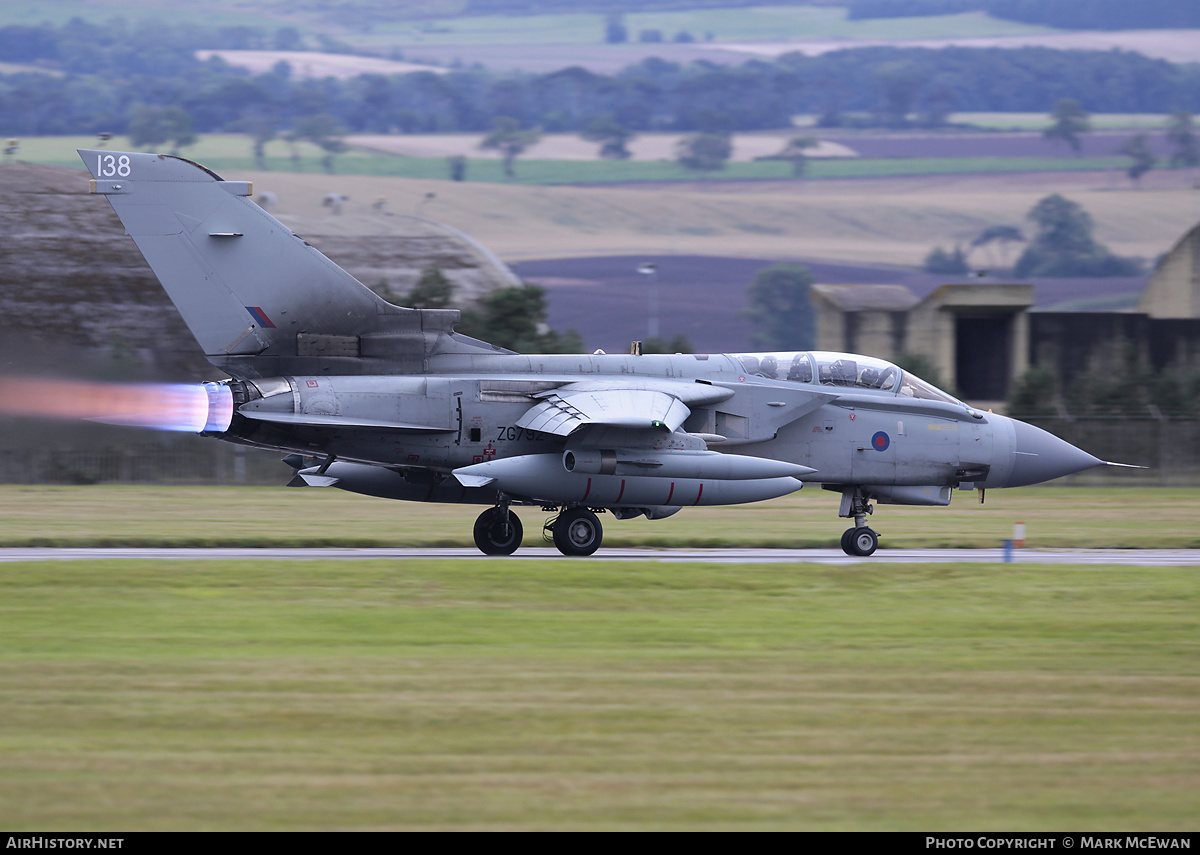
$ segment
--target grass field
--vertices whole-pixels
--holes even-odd
[[[494,157],[469,157],[466,175],[469,182],[527,185],[619,184],[645,182],[792,181],[791,165],[783,161],[729,162],[724,169],[710,172],[687,170],[672,161],[634,161],[517,159],[514,179],[505,178],[501,161]],[[1128,160],[1121,157],[1063,157],[860,158],[812,159],[807,165],[806,180],[824,179],[987,174],[1058,171],[1077,172],[1124,168]],[[450,176],[445,157],[405,157],[354,148],[334,160],[338,174],[444,180]],[[220,173],[256,170],[249,140],[238,135],[207,135],[180,153]],[[98,147],[93,137],[41,137],[22,139],[19,157],[22,161],[75,168],[82,167],[75,149]],[[292,161],[287,144],[280,141],[267,144],[267,166],[273,171],[323,174],[319,148],[301,143],[299,164]],[[116,137],[105,145],[111,151],[133,150],[128,139]]]
[[[420,16],[381,15],[378,3],[338,3],[338,12],[331,14],[329,3],[300,6],[280,0],[216,0],[202,9],[180,0],[60,0],[51,3],[11,0],[0,12],[0,24],[36,24],[47,21],[60,25],[75,17],[101,22],[120,16],[134,23],[150,20],[191,21],[213,26],[295,27],[304,33],[337,33],[343,41],[360,46],[422,45],[447,43],[472,45],[561,43],[603,44],[604,14],[553,14],[506,16],[459,16],[466,3],[456,1],[421,4]],[[699,41],[708,33],[722,41],[771,41],[791,39],[898,39],[1011,36],[1052,32],[1056,30],[994,19],[977,13],[903,19],[850,21],[842,8],[775,6],[765,3],[758,7],[723,8],[629,14],[624,19],[633,41],[643,29],[660,29],[668,41],[679,31],[687,30]],[[441,11],[445,17],[430,19]]]
[[[1026,215],[1041,198],[1055,191],[1084,206],[1096,225],[1095,237],[1115,253],[1152,259],[1169,250],[1200,216],[1190,171],[1152,170],[1135,191],[1119,170],[1096,171],[947,175],[941,162],[926,164],[938,174],[797,180],[792,179],[643,181],[600,186],[533,186],[502,182],[448,182],[438,159],[418,161],[437,179],[348,174],[352,156],[339,157],[339,175],[252,170],[246,140],[234,137],[205,137],[199,146],[184,153],[229,178],[253,180],[257,192],[270,190],[279,200],[271,211],[300,235],[356,235],[407,237],[405,217],[381,217],[371,204],[382,196],[396,215],[417,213],[461,230],[506,260],[630,254],[697,254],[768,259],[802,259],[916,266],[933,247],[968,244],[988,226],[1007,223],[1028,230]],[[21,158],[81,167],[73,147],[95,145],[94,139],[23,140]],[[670,164],[551,164],[555,179],[579,178],[581,169],[677,169]],[[902,160],[812,163],[814,174],[819,170],[867,170],[877,164],[891,169]],[[334,218],[320,203],[330,191],[350,196],[343,215]],[[498,161],[477,161],[469,174],[479,179],[486,168],[499,175]],[[518,176],[534,177],[537,164],[518,162]],[[362,157],[393,166],[399,160],[370,153]],[[778,164],[748,163],[745,168],[780,169]],[[315,169],[316,158],[309,152],[304,163]],[[81,192],[87,187],[83,171],[79,171]]]
[[[625,564],[564,560],[560,562],[56,562],[0,565],[0,825],[10,830],[544,829],[1187,830],[1194,828],[1200,770],[1200,601],[1193,568],[962,566],[817,567]]]
[[[844,7],[774,6],[766,3],[758,7],[718,8],[625,14],[623,20],[633,42],[643,30],[657,29],[668,42],[679,32],[688,32],[699,42],[709,33],[718,42],[742,42],[833,39],[858,40],[899,40],[924,38],[991,37],[1054,32],[1052,28],[1030,26],[973,13],[898,19],[849,20]],[[578,43],[582,45],[603,43],[604,16],[600,14],[550,14],[526,16],[475,16],[446,18],[430,23],[405,21],[373,27],[370,35],[350,39],[360,44],[408,44],[419,50],[419,45],[428,44]]]
[[[472,546],[471,527],[482,507],[396,502],[351,494],[334,489],[93,486],[85,487],[15,486],[0,486],[0,546],[217,546]],[[1122,488],[1036,487],[989,491],[982,506],[975,492],[958,492],[949,508],[879,506],[870,524],[881,533],[882,547],[999,547],[1018,521],[1026,523],[1028,547],[1200,548],[1195,522],[1200,506],[1200,491],[1186,488]],[[620,522],[604,516],[605,545],[665,547],[836,547],[847,522],[837,517],[839,495],[811,487],[789,497],[750,505],[686,509],[666,520],[652,522],[642,519]],[[525,529],[525,545],[541,545],[541,524],[550,516],[535,508],[517,508]]]
[[[1000,131],[1042,131],[1047,127],[1048,117],[1046,113],[999,113],[967,112],[951,114],[948,122],[967,125],[982,129]],[[1089,117],[1091,128],[1098,131],[1125,130],[1162,130],[1167,124],[1169,117],[1161,114],[1145,113],[1124,114],[1094,114]]]
[[[249,3],[242,0],[213,0],[202,8],[182,0],[55,0],[49,3],[38,0],[7,0],[0,8],[0,26],[15,24],[34,26],[46,23],[62,26],[74,18],[95,22],[107,22],[115,18],[121,18],[134,25],[154,21],[189,22],[213,26],[240,26],[261,27],[271,30],[283,26],[296,26],[289,19],[286,0],[255,0]]]

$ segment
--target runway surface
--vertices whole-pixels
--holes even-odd
[[[528,547],[510,558],[485,556],[473,548],[9,548],[0,549],[0,563],[24,561],[119,560],[169,561],[174,560],[392,560],[396,561],[460,559],[501,561],[515,559],[542,561],[562,560],[563,556],[551,547]],[[872,557],[850,557],[835,549],[682,549],[610,548],[601,550],[589,560],[631,562],[692,563],[758,564],[765,563],[871,564],[942,563],[1004,563],[1004,549],[879,549]],[[1011,559],[1012,563],[1036,564],[1167,566],[1200,565],[1200,549],[1013,549]]]

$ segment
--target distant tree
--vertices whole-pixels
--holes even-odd
[[[173,142],[171,154],[178,154],[179,149],[195,143],[196,137],[192,129],[192,120],[188,113],[176,106],[162,107],[140,105],[135,108],[128,127],[133,147],[155,147],[167,142]]]
[[[1006,409],[1007,414],[1024,419],[1053,417],[1058,413],[1059,386],[1057,373],[1051,368],[1044,366],[1032,366],[1016,379],[1009,394]]]
[[[1067,144],[1078,155],[1082,152],[1082,143],[1078,136],[1090,130],[1090,120],[1088,115],[1074,99],[1060,99],[1056,104],[1050,116],[1053,123],[1043,131],[1043,138],[1052,141],[1058,140]]]
[[[754,339],[769,350],[801,350],[811,348],[815,341],[815,315],[810,298],[810,288],[814,281],[812,274],[803,264],[781,263],[758,271],[747,291],[748,308],[744,311],[755,327]]]
[[[922,127],[934,128],[946,126],[957,95],[953,87],[940,82],[926,88],[919,100],[917,123]]]
[[[607,114],[595,118],[586,125],[580,134],[583,139],[601,144],[600,156],[605,159],[627,159],[632,156],[627,147],[627,143],[635,137],[634,133],[615,121],[612,116]]]
[[[325,152],[321,160],[324,170],[330,174],[334,173],[334,156],[345,151],[349,148],[344,141],[345,130],[335,117],[327,113],[322,113],[302,118],[296,122],[290,136],[296,140],[306,140],[316,145]]]
[[[1155,378],[1151,390],[1151,401],[1165,416],[1195,418],[1200,415],[1200,371],[1188,370],[1181,365],[1161,371]]]
[[[1193,167],[1200,166],[1200,145],[1194,127],[1192,114],[1187,111],[1177,111],[1170,118],[1167,133],[1167,140],[1175,149],[1170,158],[1170,166],[1175,167]]]
[[[922,353],[906,351],[898,355],[895,361],[896,365],[905,371],[915,375],[934,386],[947,392],[955,397],[963,397],[960,393],[941,378],[937,363],[930,357]]]
[[[453,303],[454,286],[446,276],[439,270],[435,268],[426,268],[422,272],[417,282],[407,296],[407,306],[414,308],[451,308]]]
[[[287,142],[289,149],[289,155],[292,165],[292,171],[299,172],[302,170],[302,162],[300,152],[297,144],[300,140],[297,131],[294,127],[283,135],[283,139]]]
[[[1081,206],[1058,194],[1054,194],[1041,199],[1027,215],[1037,226],[1037,233],[1016,264],[1014,272],[1018,277],[1045,276],[1132,276],[1140,272],[1140,264],[1135,260],[1116,256],[1092,238],[1092,219]]]
[[[465,311],[457,329],[464,334],[479,338],[492,344],[522,353],[565,353],[580,352],[583,347],[581,337],[572,329],[561,335],[550,329],[546,322],[547,308],[545,290],[538,285],[525,284],[492,290],[482,298],[477,309]]]
[[[288,26],[279,28],[275,32],[273,42],[274,50],[294,51],[303,49],[303,38],[297,29],[293,27]]]
[[[505,177],[511,178],[515,177],[514,166],[515,159],[540,140],[541,134],[537,129],[521,129],[517,120],[507,116],[498,116],[492,121],[493,129],[480,143],[480,148],[500,151],[503,159]]]
[[[908,126],[908,114],[913,111],[918,93],[925,81],[926,75],[915,63],[908,61],[883,64],[876,72],[877,83],[881,89],[882,101],[880,108],[882,115],[882,123],[888,127],[897,128]]]
[[[1093,367],[1076,375],[1063,394],[1065,408],[1073,415],[1132,416],[1146,416],[1155,374],[1147,364],[1143,353],[1129,341],[1120,338],[1109,343],[1109,348],[1114,357],[1107,365]]]
[[[1131,158],[1131,162],[1126,171],[1134,185],[1138,186],[1143,175],[1154,167],[1157,161],[1156,156],[1151,152],[1148,136],[1144,133],[1140,133],[1125,141],[1118,150],[1119,153]]]
[[[701,133],[686,136],[677,143],[677,162],[685,168],[700,171],[712,171],[724,169],[726,163],[732,154],[732,143],[729,135],[706,133]]]
[[[673,37],[673,42],[686,44],[695,42],[695,38],[687,31],[678,31]]]
[[[642,347],[642,354],[669,354],[682,353],[686,354],[694,352],[694,348],[688,337],[683,334],[677,334],[669,339],[661,337],[652,337],[644,341]]]
[[[446,158],[451,180],[459,182],[464,181],[467,173],[467,158],[462,155],[453,155]]]
[[[815,104],[820,113],[816,123],[819,128],[833,128],[840,127],[844,124],[843,103],[847,96],[851,94],[844,80],[835,75],[821,75],[815,82],[814,90],[817,94]]]
[[[617,44],[626,42],[628,38],[628,31],[623,21],[623,15],[620,13],[611,13],[606,17],[605,36],[605,42],[611,44]]]
[[[639,41],[643,43],[661,43],[664,41],[662,31],[658,29],[644,29],[639,32]]]
[[[788,141],[780,152],[759,159],[766,160],[780,160],[790,162],[792,169],[793,178],[802,178],[806,171],[808,163],[807,151],[820,145],[819,140],[812,137],[794,137]]]
[[[1053,194],[1040,200],[1027,215],[1037,226],[1037,232],[1033,243],[1040,248],[1057,253],[1084,255],[1095,251],[1096,245],[1092,237],[1092,219],[1080,205],[1058,194]]]
[[[987,247],[989,255],[994,244],[999,244],[1002,264],[1007,264],[1010,250],[1010,244],[1027,241],[1019,228],[1009,225],[996,225],[985,228],[971,243],[971,249]]]
[[[924,259],[923,268],[926,272],[945,275],[959,275],[968,273],[970,269],[964,252],[961,246],[956,246],[950,253],[940,247],[934,248]]]
[[[265,171],[269,170],[265,157],[265,145],[276,137],[277,132],[274,122],[266,117],[258,115],[251,115],[243,117],[230,125],[231,129],[247,134],[251,137],[256,168]]]

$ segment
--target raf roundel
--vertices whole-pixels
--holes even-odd
[[[872,438],[872,447],[878,451],[884,451],[890,446],[890,439],[887,433],[880,431],[874,434]]]

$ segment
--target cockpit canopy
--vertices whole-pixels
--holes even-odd
[[[961,404],[957,399],[893,364],[873,357],[853,354],[814,351],[741,354],[734,355],[747,375],[812,384],[880,390],[914,398]]]

